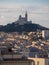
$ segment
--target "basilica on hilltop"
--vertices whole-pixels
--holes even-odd
[[[27,24],[33,23],[31,22],[33,21],[28,21],[28,15],[26,11],[25,16],[26,17],[22,17],[21,14],[18,19],[15,23],[16,24],[22,25]]]

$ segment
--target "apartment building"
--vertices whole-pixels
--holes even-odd
[[[49,65],[49,58],[24,58],[26,59],[23,58],[21,59],[9,59],[1,61],[0,60],[0,65]]]

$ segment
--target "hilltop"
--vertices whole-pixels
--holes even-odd
[[[31,24],[33,23],[21,25],[13,23],[12,24],[8,24],[4,26],[0,26],[0,31],[7,32],[28,32],[40,30],[47,30],[49,29],[38,24]]]
[[[20,15],[17,21],[14,22],[10,24],[8,24],[4,26],[1,26],[0,24],[0,31],[7,32],[28,32],[40,30],[45,30],[49,29],[38,24],[32,23],[32,21],[28,21],[28,15],[26,11],[25,16],[26,17],[23,17]]]

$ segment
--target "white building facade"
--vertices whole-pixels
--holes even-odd
[[[49,39],[49,30],[42,30],[42,37],[45,39]]]

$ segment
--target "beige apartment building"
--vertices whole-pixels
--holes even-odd
[[[33,63],[32,61],[32,65],[45,65],[49,65],[49,58],[27,58],[34,61],[34,64]]]

